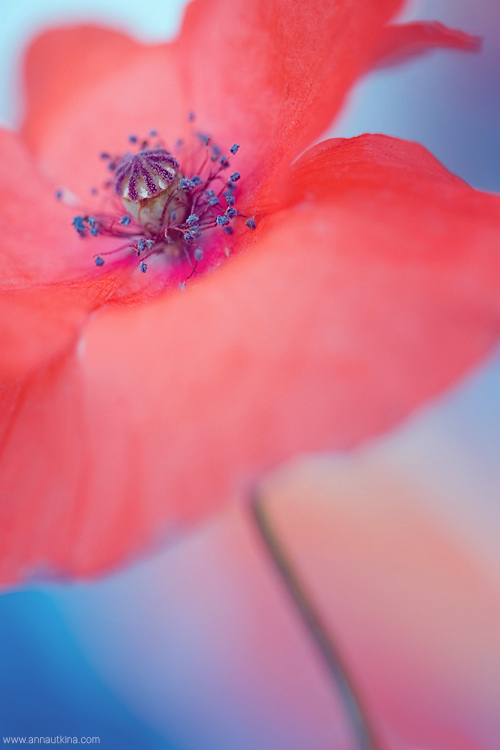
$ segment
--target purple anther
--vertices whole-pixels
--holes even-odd
[[[95,261],[96,266],[100,267],[104,265],[105,263],[104,259],[99,256],[98,256],[94,258],[94,263]]]
[[[233,206],[235,202],[235,200],[234,196],[225,194],[224,196],[227,204],[229,206]]]
[[[144,273],[147,271],[147,262],[146,264],[143,260],[140,264],[140,270],[143,274]]]
[[[216,218],[216,224],[219,226],[224,226],[228,224],[229,224],[229,220],[227,216],[223,215],[218,215]]]
[[[239,145],[235,144],[231,147],[231,149],[230,150],[233,155],[235,155],[239,149],[240,147]]]
[[[203,255],[203,251],[201,248],[197,248],[194,253],[194,257],[196,261],[199,261],[203,260],[204,254]]]
[[[225,228],[224,226],[223,232],[229,235],[233,234],[233,228],[230,226],[226,226]]]
[[[199,220],[198,216],[196,214],[192,214],[186,219],[186,223],[190,226],[194,226],[192,225],[198,224]]]
[[[251,229],[251,230],[255,230],[256,228],[256,224],[254,219],[253,218],[249,218],[245,223],[247,227]]]
[[[120,220],[120,224],[123,226],[128,226],[126,225],[130,224],[131,219],[130,216],[126,215],[123,215]]]
[[[226,215],[230,218],[235,218],[237,215],[238,214],[237,209],[231,206],[229,207],[228,207],[226,211]]]
[[[236,172],[230,175],[230,180],[234,182],[237,182],[241,177],[240,173]]]

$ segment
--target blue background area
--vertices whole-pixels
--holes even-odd
[[[95,672],[74,633],[69,612],[77,610],[81,629],[94,628],[91,637],[98,642],[101,636],[95,611],[118,590],[133,612],[136,596],[146,579],[160,586],[160,567],[154,564],[109,578],[102,583],[70,586],[41,586],[36,590],[9,592],[0,597],[0,735],[88,735],[101,737],[101,746],[115,748],[173,748],[172,736],[178,748],[209,748],[211,739],[199,738],[193,745],[178,732],[163,728],[164,739],[134,715],[136,709],[127,705],[104,684],[102,676]],[[355,88],[330,135],[349,137],[364,132],[380,132],[422,142],[450,169],[481,189],[500,191],[500,4],[495,0],[440,0],[415,3],[404,18],[431,17],[485,37],[483,53],[477,56],[438,51],[419,61],[369,76]],[[156,41],[174,36],[184,3],[180,0],[149,0],[148,5],[120,0],[34,0],[0,0],[0,118],[14,126],[20,119],[23,104],[19,92],[19,63],[24,46],[37,30],[68,21],[98,21],[127,31],[144,41]],[[486,488],[475,500],[478,522],[498,529],[499,517],[497,499],[500,486],[500,359],[494,357],[481,370],[427,412],[427,427],[461,450]],[[164,677],[175,687],[183,664],[182,655],[175,654],[177,671]],[[237,746],[219,741],[219,750],[238,750]],[[224,712],[225,695],[219,696],[220,712]],[[95,609],[86,626],[85,611]],[[182,686],[189,697],[189,683]],[[190,678],[196,682],[196,670]]]
[[[132,715],[95,674],[71,635],[61,613],[50,596],[42,591],[10,592],[0,597],[0,736],[41,736],[100,737],[101,746],[118,750],[171,750],[174,746],[154,733]]]

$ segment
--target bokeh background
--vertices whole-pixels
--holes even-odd
[[[0,595],[0,735],[100,736],[102,748],[205,750],[317,750],[349,748],[348,732],[325,674],[240,507],[234,502],[227,513],[166,549],[152,550],[149,556],[99,580],[78,583],[37,581]],[[350,639],[349,614],[343,607],[352,587],[376,589],[379,579],[339,578],[337,588],[344,598],[334,598],[335,578],[323,579],[319,567],[347,566],[327,546],[323,557],[310,566],[315,544],[298,541],[306,505],[320,527],[338,529],[338,518],[353,535],[361,522],[342,510],[342,502],[329,506],[321,498],[339,484],[359,497],[378,484],[371,475],[398,476],[400,504],[406,498],[465,549],[494,597],[500,582],[500,353],[495,354],[453,389],[412,416],[405,424],[347,459],[336,456],[311,457],[287,469],[268,494],[290,496],[294,504],[290,513],[282,501],[277,501],[275,520],[305,571],[327,613],[334,607],[343,614],[336,625],[350,663],[356,664],[362,642]],[[329,135],[349,137],[364,132],[379,132],[421,142],[451,170],[479,189],[500,192],[500,6],[497,0],[421,0],[410,4],[402,19],[432,18],[484,37],[483,51],[477,55],[440,51],[401,66],[371,74],[356,87]],[[474,605],[460,593],[449,610],[442,610],[443,592],[455,591],[453,577],[440,579],[442,588],[430,589],[423,575],[416,596],[421,605],[412,621],[419,633],[439,619],[443,640],[458,636],[453,664],[467,663],[460,677],[467,685],[458,696],[455,673],[436,687],[433,670],[421,674],[421,693],[440,691],[434,702],[446,715],[447,731],[426,734],[418,746],[401,739],[404,750],[498,750],[500,730],[490,703],[500,694],[492,665],[499,665],[498,644],[482,620],[468,622],[471,606],[485,607],[489,594],[479,595]],[[22,116],[21,70],[23,50],[36,33],[53,25],[93,21],[120,29],[147,43],[175,37],[185,4],[184,0],[150,0],[146,3],[111,0],[0,0],[0,119],[14,129]],[[402,554],[387,565],[409,571],[414,525],[396,522],[393,540],[407,539]],[[367,529],[374,539],[381,532],[377,520],[384,507],[391,518],[402,518],[400,505],[388,510],[384,504],[392,491],[381,489],[384,498]],[[387,623],[369,609],[384,634],[394,625],[394,639],[403,627],[388,599]],[[420,692],[410,686],[406,704],[418,705]],[[439,558],[426,557],[428,582],[437,578],[428,561]],[[437,727],[441,722],[427,712],[425,720]],[[419,646],[431,649],[432,634]],[[411,646],[411,626],[402,635]],[[420,609],[427,608],[428,619],[419,620]],[[360,481],[366,490],[351,490]]]

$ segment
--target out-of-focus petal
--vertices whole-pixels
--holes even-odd
[[[153,296],[168,283],[168,274],[149,275],[147,279],[140,273],[135,260],[109,261],[105,269],[96,268],[93,256],[110,250],[121,243],[121,239],[101,237],[81,239],[71,225],[77,210],[56,199],[54,186],[44,180],[19,137],[10,131],[0,129],[0,159],[2,166],[0,173],[0,248],[3,264],[0,286],[0,382],[4,384],[48,364],[54,356],[71,346],[78,336],[81,327],[91,311],[105,302],[115,300],[131,300]]]
[[[95,276],[96,270],[92,260],[95,246],[84,243],[70,224],[77,211],[56,199],[54,186],[43,180],[36,165],[17,134],[7,130],[0,130],[0,199],[1,203],[0,224],[0,245],[3,264],[0,286],[2,290],[17,290],[28,289],[35,285],[53,284]],[[102,250],[102,239],[97,238],[97,247]]]
[[[477,52],[481,46],[481,37],[470,35],[458,29],[451,29],[436,21],[428,21],[426,22],[414,22],[405,24],[389,25],[381,33],[373,51],[369,68],[374,69],[393,66],[436,49],[453,49],[464,51]]]
[[[395,749],[436,748],[443,750],[496,750],[500,733],[497,708],[500,697],[500,647],[498,635],[500,624],[500,604],[494,576],[485,575],[484,560],[472,557],[471,551],[424,508],[435,502],[429,492],[391,464],[390,452],[375,451],[344,462],[305,462],[275,475],[261,490],[269,520],[341,653],[385,748]]]
[[[97,157],[101,151],[125,151],[127,134],[134,133],[142,137],[155,127],[172,147],[179,136],[186,136],[188,112],[195,111],[194,131],[208,132],[222,148],[228,149],[236,142],[242,147],[235,164],[255,190],[257,177],[299,153],[328,126],[354,79],[363,72],[382,27],[398,10],[402,0],[357,1],[337,0],[327,4],[305,0],[291,4],[283,0],[248,2],[241,0],[197,0],[189,6],[179,39],[174,44],[143,47],[118,34],[87,26],[48,32],[33,44],[27,59],[28,107],[23,132],[49,176],[81,195],[103,179]]]
[[[131,63],[140,54],[141,46],[125,35],[114,31],[88,25],[48,30],[39,36],[32,44],[28,51],[25,63],[25,78],[27,110],[23,131],[27,142],[36,151],[41,148],[43,139],[50,132],[61,132],[64,113],[68,108],[84,108],[92,90]]]
[[[225,502],[230,493],[258,476],[265,468],[301,451],[348,448],[397,424],[420,404],[436,395],[488,353],[500,331],[500,199],[477,192],[446,172],[423,148],[388,138],[371,136],[317,147],[298,162],[282,199],[293,205],[261,223],[254,248],[186,289],[142,306],[98,311],[92,319],[77,359],[49,371],[27,386],[4,448],[1,495],[9,499],[2,526],[11,530],[3,577],[47,560],[76,575],[101,570],[145,545],[160,528],[194,522]],[[58,537],[59,515],[69,533]]]
[[[153,46],[142,45],[117,32],[92,26],[79,26],[48,31],[37,39],[28,51],[25,67],[27,104],[22,133],[47,176],[61,186],[74,192],[82,199],[90,199],[89,188],[101,186],[108,176],[99,155],[104,151],[114,155],[128,151],[128,135],[147,136],[151,129],[161,130],[161,136],[170,139],[179,137],[188,109],[178,84],[177,61],[174,57],[171,45]]]

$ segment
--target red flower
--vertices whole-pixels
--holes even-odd
[[[269,466],[299,451],[349,448],[397,423],[419,404],[437,394],[488,352],[498,334],[500,199],[471,190],[418,145],[378,135],[326,141],[297,156],[327,128],[354,79],[369,68],[430,46],[473,47],[473,39],[435,25],[384,27],[402,3],[395,0],[247,3],[225,0],[197,0],[189,7],[181,34],[174,44],[144,47],[116,33],[89,27],[47,32],[34,43],[26,60],[27,113],[20,137],[5,131],[1,139],[2,253],[2,440],[1,473],[2,581],[16,580],[41,564],[75,575],[97,572],[144,547],[160,530],[190,523],[219,506],[234,491]],[[242,214],[256,217],[257,229],[236,231],[228,252],[237,256],[180,292],[162,294],[172,283],[168,270],[140,273],[137,263],[121,259],[95,268],[91,256],[116,245],[112,238],[83,241],[69,227],[75,212],[52,197],[56,185],[85,198],[90,187],[103,180],[99,152],[117,153],[129,133],[144,134],[155,126],[168,143],[186,135],[192,110],[201,129],[226,148],[239,143],[237,205]],[[217,257],[221,234],[207,248]]]

